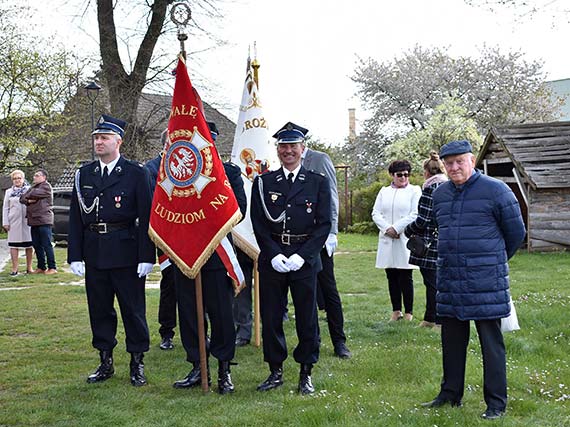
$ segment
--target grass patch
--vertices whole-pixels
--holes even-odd
[[[116,376],[104,383],[91,385],[84,381],[98,363],[97,352],[92,348],[85,293],[83,286],[69,286],[78,279],[65,270],[65,248],[56,248],[59,274],[53,276],[25,275],[9,278],[9,265],[0,274],[0,426],[176,426],[181,425],[234,426],[467,426],[490,425],[478,417],[484,410],[480,348],[474,327],[469,347],[464,408],[429,410],[418,406],[437,394],[441,377],[441,354],[439,333],[416,327],[424,311],[425,292],[419,273],[415,273],[415,320],[410,323],[387,323],[391,310],[384,271],[374,268],[377,237],[340,234],[339,255],[335,256],[337,280],[344,307],[348,345],[354,356],[349,360],[335,359],[323,312],[319,313],[322,336],[321,357],[312,374],[317,393],[303,397],[296,393],[298,367],[291,356],[296,340],[293,321],[286,322],[286,329],[290,354],[285,364],[285,385],[269,393],[257,393],[255,388],[268,374],[261,350],[251,346],[238,349],[232,374],[236,388],[234,395],[220,396],[213,391],[205,395],[199,390],[174,390],[171,384],[186,375],[190,368],[177,334],[174,351],[159,351],[157,312],[159,289],[147,289],[147,317],[151,333],[151,349],[144,358],[149,386],[141,388],[130,387],[122,323],[118,327],[118,345],[115,351]],[[506,335],[509,392],[508,415],[496,424],[503,426],[570,426],[570,329],[567,324],[570,301],[570,253],[550,254],[518,253],[511,263],[512,292],[522,329]],[[212,373],[215,390],[216,364],[212,361]],[[159,282],[157,267],[150,281]]]

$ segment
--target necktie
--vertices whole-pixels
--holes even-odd
[[[294,175],[291,171],[288,175],[287,180],[289,187],[291,187],[293,183],[293,177]]]
[[[103,170],[102,180],[105,181],[108,177],[109,176],[108,173],[108,168],[106,165]]]

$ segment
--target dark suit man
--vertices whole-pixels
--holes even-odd
[[[329,181],[322,175],[306,170],[301,164],[301,157],[304,147],[303,143],[307,130],[292,123],[288,123],[273,136],[278,140],[277,152],[282,165],[281,169],[258,176],[255,180],[252,188],[251,217],[253,228],[260,250],[258,269],[260,274],[260,294],[264,359],[270,366],[270,376],[257,387],[260,392],[270,390],[283,385],[283,362],[287,357],[287,349],[283,327],[283,315],[287,302],[287,293],[290,288],[295,309],[296,329],[299,342],[294,352],[294,358],[300,364],[299,391],[303,394],[314,393],[311,377],[311,371],[319,356],[319,338],[316,299],[316,277],[322,267],[320,253],[331,228],[331,193]]]
[[[323,268],[317,275],[317,286],[323,298],[323,305],[326,312],[328,328],[335,355],[344,359],[352,356],[346,345],[346,336],[344,332],[344,321],[342,303],[337,288],[334,272],[334,262],[333,255],[337,245],[339,202],[337,187],[336,171],[331,159],[326,153],[305,148],[302,155],[302,164],[305,168],[325,175],[329,180],[331,188],[331,228],[324,246],[321,250],[320,255]]]
[[[117,315],[114,307],[114,297],[118,300],[126,335],[126,350],[131,353],[130,372],[132,386],[141,386],[147,384],[144,373],[143,354],[149,349],[149,333],[146,319],[145,296],[145,277],[152,269],[155,259],[155,249],[148,235],[148,229],[151,204],[151,192],[148,171],[138,163],[127,160],[119,152],[126,122],[103,114],[94,132],[94,148],[99,159],[77,170],[70,208],[68,251],[68,261],[74,274],[84,275],[94,347],[99,350],[101,362],[96,371],[86,379],[90,383],[104,381],[114,374],[112,352],[116,344]]]
[[[223,394],[232,393],[234,389],[230,373],[230,363],[235,355],[235,332],[232,311],[232,305],[234,297],[232,282],[222,261],[215,251],[201,269],[205,310],[211,325],[211,336],[207,346],[208,354],[212,354],[218,361],[218,393]],[[193,364],[193,368],[186,377],[172,384],[176,388],[189,388],[201,385],[201,376],[195,292],[195,281],[184,275],[177,266],[173,265],[179,316],[179,324],[182,343],[186,351],[188,361]],[[243,186],[240,168],[232,163],[224,163],[224,168],[230,184],[238,202],[241,213],[245,215],[247,207],[247,201]],[[214,122],[208,122],[213,140],[217,138],[218,133]],[[208,381],[210,384],[210,376],[208,371]],[[232,235],[227,235],[230,240]]]

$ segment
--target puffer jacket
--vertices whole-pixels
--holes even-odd
[[[504,318],[510,314],[510,304],[508,259],[512,257],[523,242],[526,232],[518,201],[507,185],[476,170],[465,184],[457,186],[450,181],[439,186],[433,193],[433,206],[439,233],[438,239],[437,314],[444,317],[452,317],[462,320],[478,320]]]

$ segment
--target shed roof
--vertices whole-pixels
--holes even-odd
[[[520,174],[525,177],[528,183],[535,189],[546,188],[570,188],[570,122],[554,122],[548,123],[524,124],[491,128],[489,132],[477,159],[477,167],[481,166],[484,160],[491,161],[509,158],[515,166]]]

